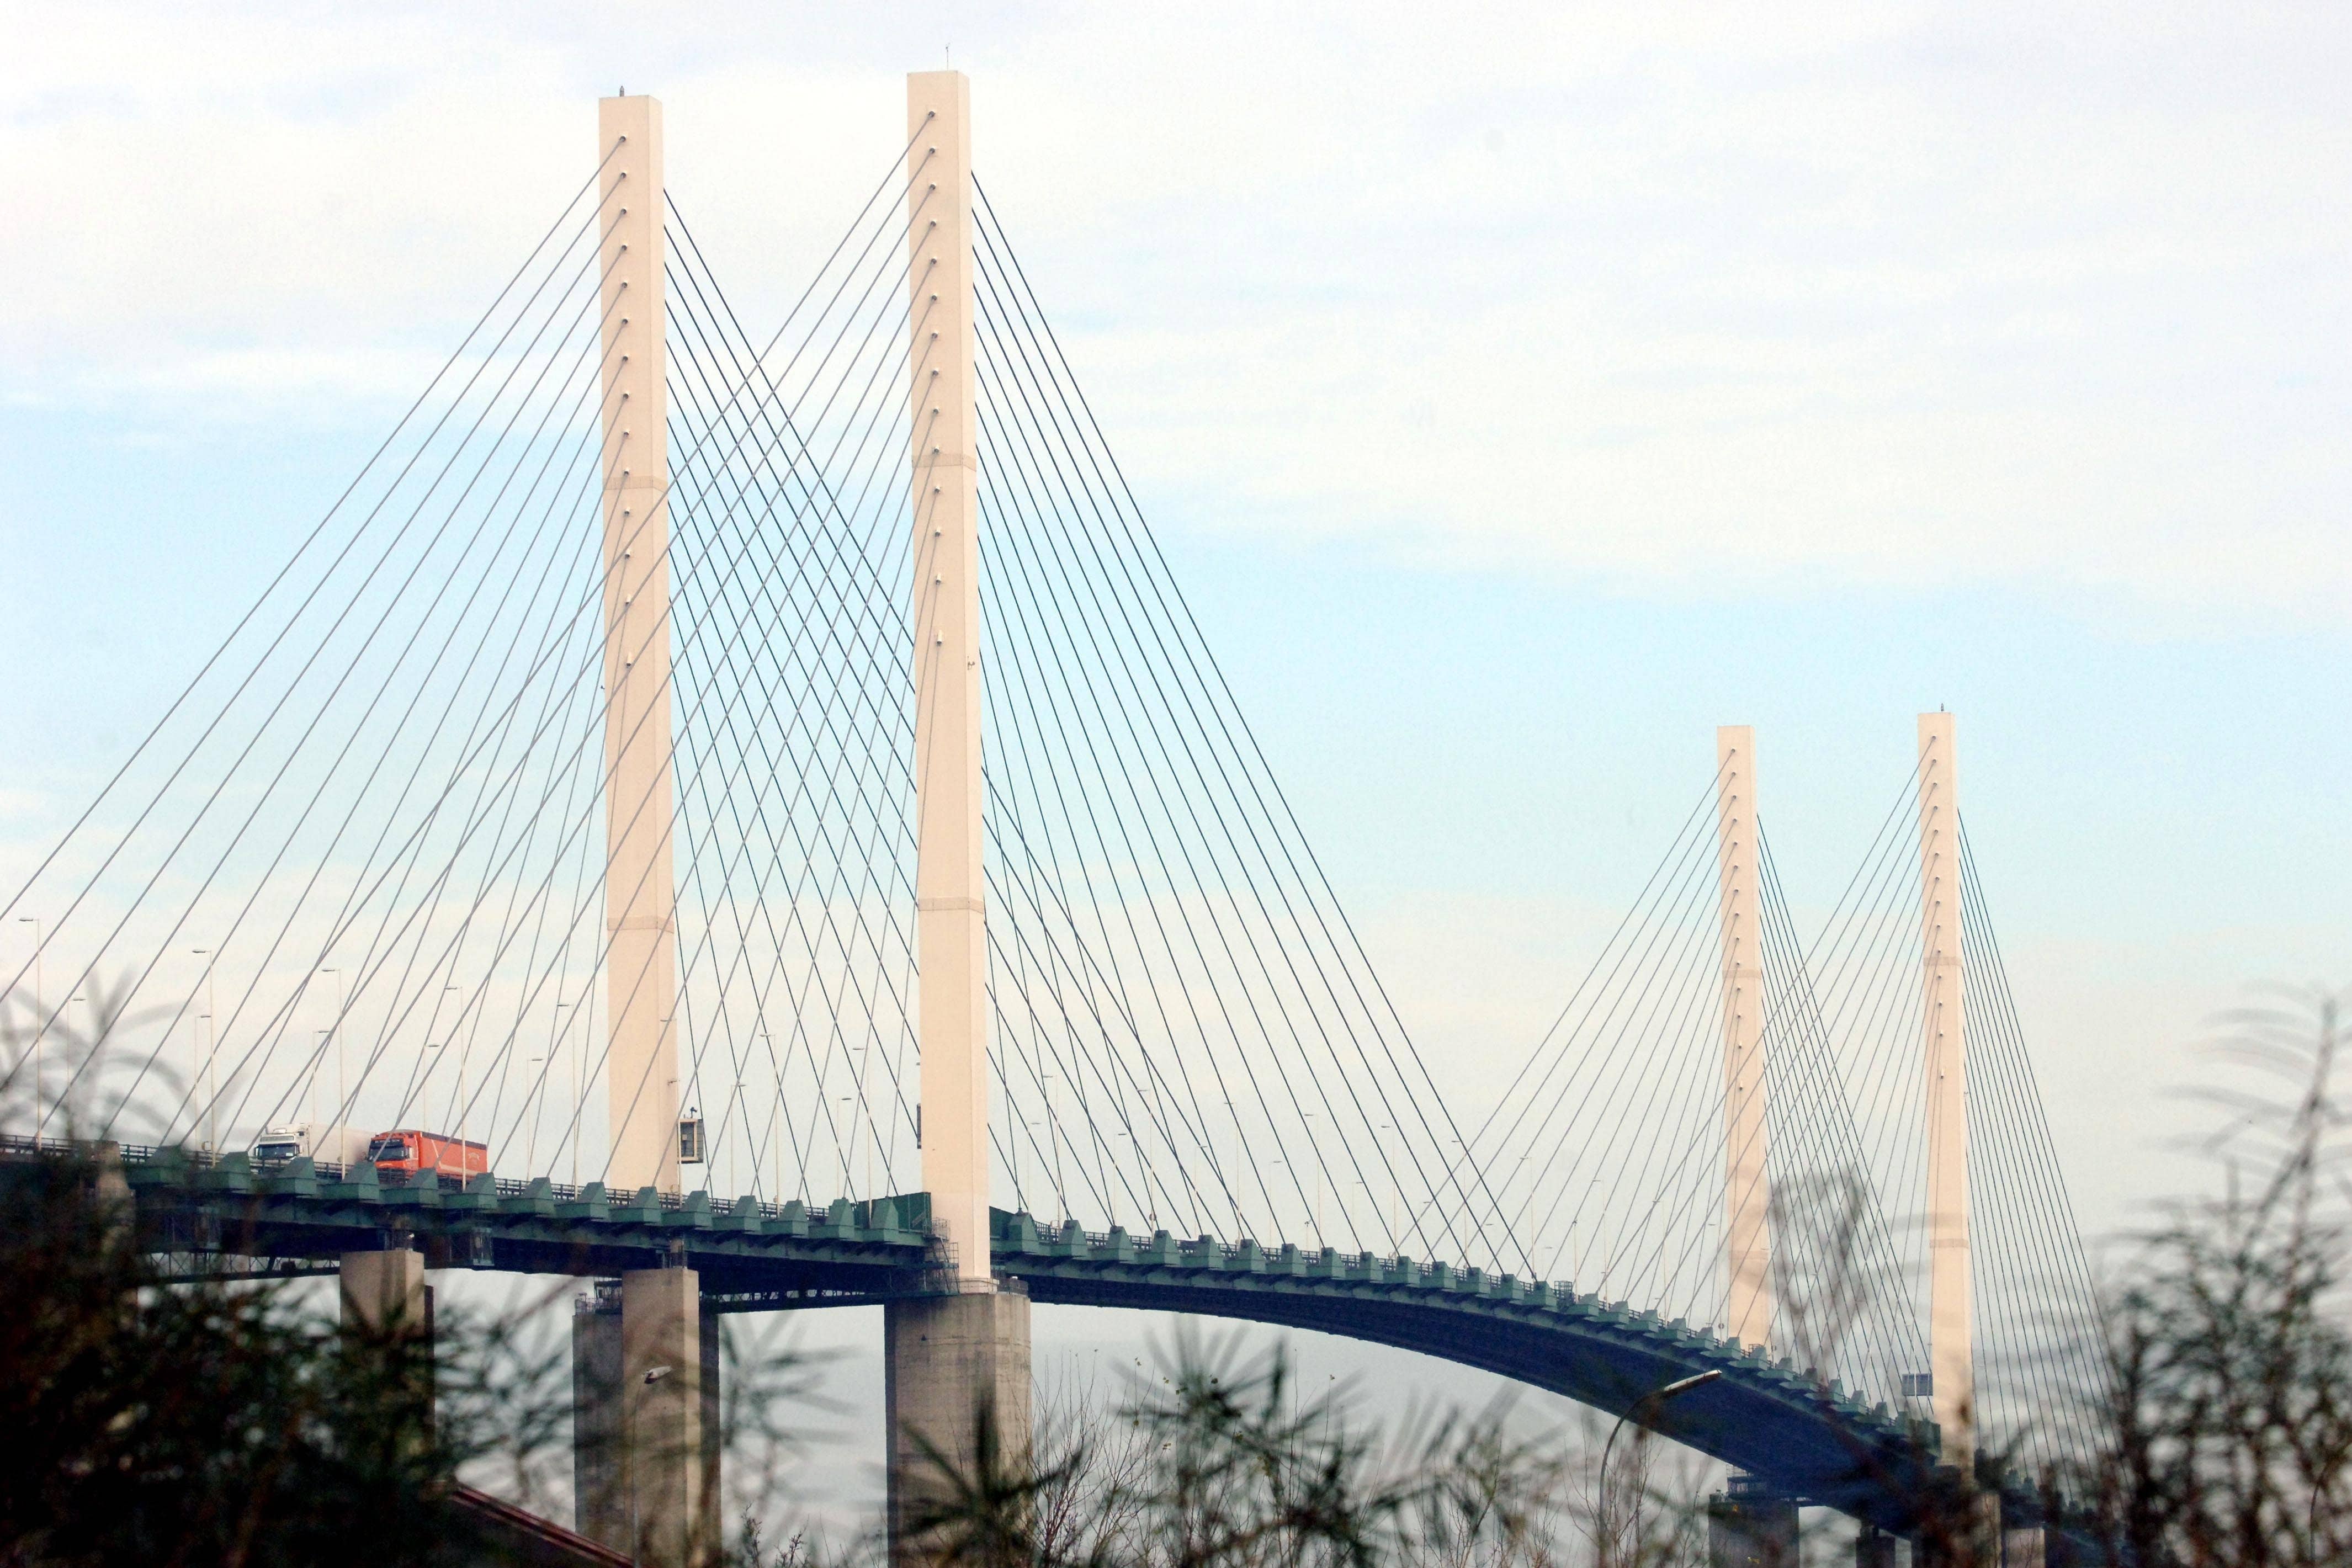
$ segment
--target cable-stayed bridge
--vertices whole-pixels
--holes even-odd
[[[745,323],[662,183],[658,106],[605,99],[596,165],[434,379],[136,750],[9,899],[7,1128],[15,1155],[116,1144],[157,1249],[257,1271],[340,1270],[350,1312],[410,1310],[428,1264],[619,1278],[577,1339],[643,1453],[698,1444],[708,1312],[886,1302],[895,1427],[948,1434],[984,1407],[1024,1435],[1029,1301],[1170,1309],[1310,1327],[1461,1360],[1622,1414],[1730,1462],[1770,1492],[1909,1530],[1939,1464],[1980,1472],[2029,1520],[2042,1479],[2095,1445],[2103,1374],[2090,1282],[1958,805],[1952,720],[1933,714],[1839,904],[1818,931],[1797,928],[1759,813],[1754,737],[1727,727],[1677,836],[1507,1091],[1481,1105],[1413,1044],[1207,644],[970,157],[964,79],[911,78],[908,138],[779,327]],[[714,1498],[698,1469],[583,1478],[583,1525],[678,1563]]]

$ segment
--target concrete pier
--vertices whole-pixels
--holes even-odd
[[[888,1435],[887,1501],[890,1557],[894,1566],[924,1563],[934,1558],[919,1526],[944,1495],[942,1459],[968,1478],[979,1476],[985,1430],[992,1435],[999,1474],[1025,1475],[1030,1461],[1033,1412],[1029,1298],[1011,1290],[895,1301],[885,1306],[885,1392]]]
[[[341,1322],[347,1326],[380,1333],[399,1332],[431,1339],[430,1291],[425,1281],[425,1260],[419,1252],[403,1248],[341,1254],[339,1267]]]
[[[602,1544],[623,1550],[630,1537],[624,1468],[621,1388],[621,1299],[618,1281],[597,1281],[592,1293],[576,1301],[572,1327],[574,1530]]]
[[[698,1273],[686,1268],[633,1271],[617,1281],[598,1281],[593,1297],[581,1303],[573,1318],[574,1464],[574,1527],[581,1534],[657,1568],[695,1568],[718,1560],[724,1541],[720,1483],[723,1448],[718,1326],[700,1303]]]
[[[433,1292],[426,1283],[424,1256],[404,1246],[341,1255],[339,1269],[341,1319],[345,1331],[383,1358],[379,1371],[385,1380],[379,1389],[388,1410],[402,1411],[410,1432],[401,1441],[423,1444],[434,1420]]]
[[[1727,1491],[1707,1500],[1708,1568],[1799,1568],[1799,1516],[1796,1502],[1757,1484],[1750,1477],[1734,1475]]]

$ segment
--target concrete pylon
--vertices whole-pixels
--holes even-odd
[[[1854,1542],[1854,1568],[1898,1568],[1898,1549],[1902,1542],[1900,1537],[1881,1531],[1875,1526],[1864,1523]]]
[[[577,1299],[572,1324],[572,1366],[574,1530],[582,1536],[625,1552],[631,1544],[624,1419],[620,1292],[618,1281],[595,1281],[592,1293]]]
[[[977,429],[969,80],[959,72],[916,72],[908,77],[908,151],[913,671],[916,702],[917,921],[922,1176],[934,1228],[953,1251],[952,1293],[889,1302],[885,1313],[890,1552],[895,1564],[924,1563],[936,1554],[919,1524],[951,1465],[970,1478],[985,1449],[1002,1472],[1027,1470],[1031,1421],[1029,1303],[1024,1294],[997,1291],[990,1261],[985,915],[982,844]]]
[[[920,1527],[929,1511],[950,1495],[945,1467],[968,1480],[978,1477],[986,1459],[1002,1478],[1026,1474],[1031,1459],[1033,1396],[1029,1297],[1018,1290],[894,1301],[886,1306],[885,1391],[889,1429],[887,1470],[887,1507],[891,1561],[896,1565],[927,1564],[938,1552]]]
[[[1728,1287],[1727,1334],[1740,1343],[1762,1347],[1769,1343],[1774,1304],[1770,1270],[1769,1195],[1766,1160],[1768,1134],[1759,844],[1753,730],[1748,726],[1725,726],[1717,728],[1718,859],[1726,1154],[1725,1250]]]
[[[425,1280],[425,1260],[420,1253],[404,1246],[375,1250],[343,1253],[339,1263],[341,1319],[345,1331],[377,1357],[388,1406],[409,1413],[402,1418],[414,1422],[408,1437],[420,1443],[432,1426],[434,1398],[433,1293]]]
[[[1707,1568],[1800,1568],[1800,1512],[1794,1500],[1773,1494],[1744,1476],[1733,1476],[1726,1491],[1709,1500],[1707,1506]]]
[[[1954,720],[1948,712],[1919,715],[1917,778],[1921,863],[1923,1001],[1927,1162],[1927,1215],[1930,1275],[1930,1398],[1941,1437],[1941,1462],[1955,1468],[1964,1486],[1972,1482],[1976,1432],[1972,1345],[1972,1294],[1967,1157],[1967,1073],[1960,873]]]
[[[679,1191],[676,948],[665,333],[662,110],[653,98],[622,96],[599,100],[599,208],[603,373],[603,530],[605,721],[607,1082],[610,1147],[605,1180],[621,1190]],[[582,1428],[602,1433],[608,1445],[579,1504],[605,1542],[658,1568],[696,1568],[715,1552],[716,1448],[704,1440],[705,1375],[698,1275],[678,1267],[624,1275],[617,1329],[575,1324],[575,1412]]]
[[[609,1542],[651,1568],[698,1568],[717,1556],[715,1449],[706,1441],[706,1354],[698,1271],[682,1267],[630,1271],[622,1276],[618,1380],[621,1463],[614,1490],[626,1509],[626,1543]]]
[[[2002,1568],[2050,1568],[2050,1535],[2046,1527],[2039,1523],[2017,1528],[2002,1528],[2000,1532],[2000,1563]]]
[[[600,212],[604,371],[603,511],[605,716],[607,1080],[611,1155],[605,1180],[619,1190],[679,1190],[677,1045],[672,1021],[677,990],[672,833],[673,802],[664,314],[662,115],[657,100],[639,96],[604,99],[599,105]]]
[[[990,1281],[981,672],[972,235],[968,79],[959,72],[916,73],[908,78],[912,452],[912,601],[918,841],[917,898],[922,1124],[921,1171],[934,1225],[956,1249],[958,1274],[970,1281]]]
[[[405,1247],[341,1254],[339,1266],[341,1313],[345,1326],[382,1333],[396,1332],[423,1339],[431,1337],[430,1301],[422,1254]]]
[[[688,1542],[688,1556],[706,1563],[716,1560],[723,1544],[720,1483],[724,1434],[720,1399],[720,1345],[717,1317],[701,1308],[695,1345],[688,1344],[683,1330],[683,1301],[696,1293],[691,1270],[667,1270],[639,1284],[635,1320],[624,1319],[628,1299],[627,1279],[596,1281],[592,1293],[577,1299],[572,1323],[574,1529],[581,1534],[625,1554],[639,1550],[640,1480],[654,1493],[669,1496],[687,1484],[697,1491],[698,1536]],[[698,1354],[698,1432],[677,1431],[667,1425],[684,1414],[675,1403],[649,1404],[645,1391],[667,1384]],[[678,1459],[699,1458],[698,1481],[682,1480]],[[653,1469],[642,1477],[630,1461],[643,1450]],[[635,1440],[645,1426],[660,1427],[646,1443]],[[646,1375],[664,1367],[671,1369],[649,1385]],[[635,1337],[625,1338],[625,1321],[635,1321]],[[661,1389],[665,1402],[677,1390]]]

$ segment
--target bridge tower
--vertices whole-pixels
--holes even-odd
[[[1927,1147],[1927,1234],[1930,1256],[1930,1398],[1942,1440],[1942,1459],[1967,1479],[1973,1474],[1976,1417],[1972,1355],[1972,1289],[1969,1224],[1965,1000],[1954,719],[1948,712],[1920,714],[1917,726],[1923,950],[1923,1021]]]
[[[664,268],[662,119],[658,101],[643,96],[601,99],[601,256],[604,370],[603,517],[605,711],[607,1083],[611,1149],[606,1182],[624,1190],[677,1190],[677,1048],[672,1022],[677,989],[672,826],[673,811]]]
[[[1769,1343],[1774,1304],[1770,1267],[1764,1023],[1765,988],[1760,947],[1759,866],[1753,730],[1748,726],[1725,726],[1717,729],[1718,860],[1727,1186],[1724,1236],[1728,1282],[1727,1334],[1743,1344],[1763,1347]]]
[[[908,183],[913,636],[921,1170],[934,1226],[954,1252],[952,1292],[893,1301],[885,1308],[888,1514],[893,1561],[920,1563],[929,1554],[909,1525],[940,1475],[927,1449],[971,1468],[987,1427],[1003,1463],[1026,1467],[1031,1425],[1029,1299],[996,1286],[990,1260],[985,924],[982,833],[975,309],[969,78],[946,70],[908,76]]]
[[[605,723],[607,1081],[610,1139],[606,1182],[625,1191],[679,1189],[676,944],[672,830],[673,807],[663,206],[663,118],[657,99],[619,95],[599,100],[598,175],[603,371],[603,529]],[[717,1451],[710,1420],[716,1374],[696,1270],[672,1266],[624,1274],[617,1332],[582,1313],[574,1322],[576,1427],[599,1440],[575,1448],[576,1508],[583,1532],[657,1568],[694,1568],[716,1551]]]

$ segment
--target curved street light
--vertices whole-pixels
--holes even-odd
[[[1608,1496],[1606,1490],[1607,1469],[1613,1445],[1627,1422],[1646,1407],[1654,1408],[1688,1391],[1719,1379],[1723,1375],[1719,1367],[1666,1384],[1640,1396],[1621,1415],[1605,1443],[1597,1478],[1598,1500],[1605,1526],[1607,1520]]]

